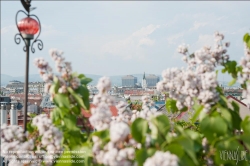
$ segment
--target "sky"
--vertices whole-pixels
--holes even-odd
[[[242,39],[244,34],[250,31],[249,11],[250,1],[243,1],[239,2],[225,1],[220,2],[216,1],[207,2],[203,1],[160,1],[156,2],[152,1],[82,1],[32,1],[32,7],[38,7],[30,13],[38,16],[42,25],[42,30],[39,38],[43,41],[44,47],[42,51],[38,50],[37,45],[33,45],[37,52],[30,54],[30,74],[38,74],[38,70],[33,63],[34,59],[38,57],[43,57],[53,68],[55,65],[49,54],[50,48],[56,48],[63,51],[66,60],[72,62],[73,70],[82,73],[111,76],[112,75],[143,74],[141,73],[161,74],[163,70],[172,67],[182,67],[186,64],[181,60],[182,56],[177,51],[178,46],[183,43],[189,44],[189,52],[193,52],[205,45],[209,45],[214,46],[214,40],[213,35],[215,31],[219,31],[225,35],[225,41],[229,41],[231,44],[228,50],[231,59],[238,61],[244,56],[243,43]],[[18,46],[14,41],[14,36],[18,31],[15,24],[15,16],[17,11],[23,8],[19,1],[1,1],[1,73],[13,76],[23,76],[25,72],[25,53],[23,50],[24,43],[22,41]],[[25,18],[21,13],[17,20]]]

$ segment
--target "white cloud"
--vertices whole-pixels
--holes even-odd
[[[204,34],[206,35],[199,35],[199,37],[197,41],[192,45],[192,48],[195,50],[199,49],[204,46],[212,46],[213,48],[214,44],[214,36],[212,35],[208,35]]]
[[[125,59],[129,59],[137,57],[138,58],[143,58],[145,54],[144,49],[144,48],[140,46],[150,46],[154,45],[155,41],[151,39],[150,39],[149,35],[153,33],[154,31],[160,27],[160,25],[155,25],[151,24],[145,27],[144,27],[125,38],[120,40],[109,42],[108,43],[103,45],[101,50],[103,54],[108,53],[116,56],[120,56],[124,58]]]
[[[198,28],[203,27],[209,24],[207,23],[209,22],[199,22],[195,21],[193,27],[189,29],[190,31],[200,29]]]
[[[41,28],[42,30],[41,34],[44,36],[52,36],[59,35],[63,35],[63,33],[59,31],[54,27],[50,25],[48,25],[42,24]]]
[[[17,27],[13,25],[11,25],[1,28],[1,36],[4,35],[11,33],[14,34],[18,32]]]
[[[236,34],[240,34],[248,32],[249,28],[248,27],[244,27],[242,28],[241,28],[237,30],[230,33],[231,34],[235,35]]]
[[[172,45],[170,44],[175,44],[179,43],[179,38],[183,37],[184,36],[184,32],[180,32],[180,33],[175,34],[168,37],[167,40],[168,44],[169,44]]]
[[[138,46],[147,45],[145,46],[150,46],[154,45],[155,41],[148,38],[143,38],[141,39],[140,40]]]
[[[219,21],[223,19],[226,19],[228,17],[225,16],[223,16],[216,19]]]
[[[132,36],[135,37],[142,37],[147,36],[152,33],[158,28],[161,26],[159,25],[155,25],[151,24],[146,27],[143,27],[139,30],[133,33]]]

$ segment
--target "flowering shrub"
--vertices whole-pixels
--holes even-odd
[[[27,127],[29,128],[29,132],[24,134],[23,129],[15,125],[8,126],[5,124],[1,126],[1,154],[5,159],[10,161],[9,164],[11,166],[15,166],[20,164],[20,163],[33,165],[35,166],[44,164],[48,165],[52,165],[54,159],[55,160],[57,155],[60,155],[60,151],[62,151],[61,140],[62,142],[62,132],[52,124],[52,121],[46,115],[42,114],[37,116],[33,119],[31,124]],[[33,159],[37,162],[32,163]]]
[[[59,75],[55,75],[48,63],[41,58],[35,60],[35,64],[39,69],[42,77],[46,83],[45,90],[51,94],[51,99],[57,107],[51,112],[51,122],[43,115],[36,116],[29,125],[27,135],[23,134],[22,129],[17,130],[14,126],[2,126],[1,131],[1,136],[4,140],[1,145],[1,150],[16,150],[15,148],[22,146],[26,149],[31,151],[42,149],[47,153],[58,150],[65,152],[53,160],[63,160],[68,153],[73,154],[78,150],[86,152],[77,159],[83,159],[84,163],[72,163],[68,165],[84,165],[88,166],[95,165],[124,166],[155,166],[218,165],[250,165],[250,153],[240,156],[235,156],[231,159],[225,159],[222,154],[226,151],[245,152],[250,150],[250,116],[242,120],[239,115],[239,106],[234,102],[228,102],[218,84],[216,66],[223,66],[222,72],[231,74],[233,80],[229,84],[233,84],[239,79],[244,90],[243,95],[250,103],[250,50],[250,37],[247,33],[243,38],[246,45],[246,55],[237,67],[237,62],[230,60],[227,50],[230,44],[228,42],[222,43],[225,35],[215,32],[215,48],[206,46],[190,54],[187,45],[178,46],[178,52],[182,54],[187,67],[182,69],[174,68],[164,70],[162,74],[163,80],[157,84],[157,89],[167,96],[166,103],[166,109],[174,114],[185,111],[192,112],[190,122],[183,122],[173,118],[169,119],[166,115],[162,114],[155,109],[154,103],[149,96],[142,96],[142,103],[139,110],[125,102],[119,102],[116,106],[119,115],[113,118],[109,107],[115,104],[113,98],[107,94],[112,85],[108,77],[102,77],[97,84],[99,94],[94,96],[93,103],[96,107],[90,110],[92,115],[89,119],[90,124],[95,128],[95,132],[89,132],[87,125],[87,119],[82,116],[81,109],[89,110],[89,93],[86,85],[92,80],[81,74],[73,73],[71,64],[62,57],[62,52],[53,49],[50,53],[55,62]],[[82,127],[76,125],[79,118],[82,122]],[[39,138],[37,143],[28,138]],[[55,163],[55,165],[65,165],[65,163]],[[74,159],[70,157],[66,160]],[[43,164],[48,165],[45,161]]]

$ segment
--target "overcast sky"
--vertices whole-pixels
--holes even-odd
[[[40,37],[44,44],[44,49],[40,52],[35,45],[36,52],[30,56],[30,74],[38,74],[37,70],[33,64],[34,57],[44,57],[53,67],[54,65],[48,53],[50,48],[57,48],[64,51],[64,55],[68,61],[72,62],[73,70],[81,73],[103,75],[118,75],[146,73],[161,74],[162,70],[171,67],[180,67],[184,65],[180,58],[183,57],[176,52],[178,45],[185,43],[190,45],[190,53],[205,45],[214,45],[213,34],[216,31],[222,32],[225,36],[225,41],[230,41],[231,45],[229,49],[230,58],[238,61],[243,55],[243,45],[242,38],[245,33],[250,31],[250,24],[249,20],[250,12],[249,8],[250,2],[229,2],[225,1],[221,2],[187,2],[179,1],[175,2],[163,1],[158,2],[148,1],[140,2],[127,1],[122,2],[108,1],[101,1],[87,2],[83,1],[73,2],[59,1],[55,2],[47,1],[32,1],[32,7],[38,7],[32,13],[38,16],[42,24],[42,31]],[[18,32],[15,23],[15,15],[17,11],[23,8],[19,1],[1,1],[1,73],[13,76],[20,76],[24,75],[25,69],[25,54],[22,49],[25,43],[16,45],[14,41],[14,36]],[[21,13],[18,20],[24,17]]]

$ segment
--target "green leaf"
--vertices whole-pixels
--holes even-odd
[[[247,43],[246,43],[248,48],[250,49],[250,38]]]
[[[81,129],[75,130],[69,130],[68,128],[64,128],[63,135],[64,141],[64,145],[66,145],[70,148],[72,149],[72,148],[81,144],[87,140],[86,135],[79,130]]]
[[[227,158],[229,155],[229,153],[234,153],[234,155],[237,151],[238,155],[240,155],[240,152],[244,150],[244,149],[240,143],[233,137],[226,137],[226,138],[220,141],[215,144],[215,148],[217,149],[215,152],[215,158],[214,156],[215,161],[215,165],[239,165],[243,166],[243,161],[239,161],[238,160],[238,164],[236,164],[237,161]],[[223,153],[227,153],[227,155],[223,155]]]
[[[82,84],[86,85],[92,81],[92,79],[91,78],[83,77],[80,79],[81,84]]]
[[[250,134],[250,116],[246,116],[245,118],[241,123],[241,128],[243,129],[244,133],[249,134]]]
[[[82,86],[78,86],[80,87],[74,91],[82,96],[82,98],[83,102],[87,110],[90,108],[89,99],[89,92],[86,86],[84,85],[80,85]]]
[[[52,109],[54,110],[50,112],[50,116],[51,116],[53,122],[54,122],[60,119],[61,117],[60,109],[58,108],[54,108],[56,109]]]
[[[75,92],[81,95],[83,99],[88,99],[89,97],[89,92],[86,86],[84,85],[82,85],[78,87],[79,88],[75,90]]]
[[[165,115],[161,115],[159,116],[158,116],[154,118],[151,120],[152,122],[157,128],[159,132],[159,135],[160,133],[163,137],[164,139],[165,137],[169,131],[170,129],[170,125],[168,117]]]
[[[157,150],[154,148],[149,148],[148,147],[147,152],[148,157],[150,157],[154,155],[154,154]]]
[[[105,141],[109,140],[109,130],[103,130],[95,132],[92,134],[92,136],[96,136]]]
[[[225,68],[221,70],[222,73],[226,73],[227,70]]]
[[[170,98],[169,97],[166,101],[166,109],[170,112],[174,112],[172,113],[177,112],[179,111],[177,107],[176,106],[176,101]]]
[[[143,144],[145,140],[146,135],[148,128],[148,123],[145,119],[139,118],[138,118],[132,123],[131,128],[131,133],[134,139],[138,142]]]
[[[221,114],[222,117],[227,121],[228,125],[228,126],[232,127],[232,117],[230,111],[224,108],[220,108]]]
[[[49,90],[50,95],[51,94],[53,94],[57,93],[58,89],[56,91],[56,85],[54,84],[52,84]]]
[[[243,40],[246,44],[250,39],[250,37],[248,33],[246,33],[243,38]]]
[[[165,150],[167,151],[171,151],[169,152],[178,156],[178,158],[180,158],[185,154],[183,146],[180,145],[175,143],[172,143],[168,146],[167,147]]]
[[[79,129],[76,125],[77,121],[76,117],[73,115],[70,114],[68,115],[63,118],[64,124],[69,130],[79,130]]]
[[[93,161],[93,157],[86,156],[85,159],[85,166],[94,166]]]
[[[199,105],[196,101],[193,107],[193,108],[195,111],[195,112],[192,118],[191,117],[191,121],[192,123],[196,122],[197,119],[201,112],[204,107],[205,106]]]
[[[227,84],[230,86],[234,85],[236,83],[237,79],[236,78],[232,78],[234,79],[232,80]]]
[[[234,109],[233,110],[238,113],[239,113],[239,106],[236,102],[232,101],[232,103],[231,103]]]
[[[90,109],[90,104],[89,99],[90,98],[86,99],[83,101],[87,111],[88,110]]]
[[[60,93],[56,94],[55,95],[53,100],[55,104],[59,107],[64,107],[70,109],[70,102],[68,96],[69,95],[63,94],[58,94]]]
[[[237,62],[235,61],[229,61],[228,64],[228,69],[229,73],[231,73],[235,72],[237,64]]]
[[[192,140],[186,137],[182,136],[181,136],[177,138],[173,141],[173,143],[178,144],[182,146],[184,150],[193,161],[195,165],[198,165],[198,160],[197,162],[196,156],[194,152],[194,144]]]
[[[79,74],[78,77],[80,79],[86,77],[84,74]]]
[[[34,132],[36,128],[36,127],[31,124],[31,122],[30,122],[28,123],[27,124],[27,131],[30,133]]]
[[[135,154],[136,158],[137,163],[138,161],[138,166],[143,166],[143,164],[147,158],[148,157],[147,150],[143,148],[141,149],[140,149],[136,151],[136,156]]]
[[[76,106],[75,106],[70,109],[77,115],[79,115],[81,111],[81,109],[80,109]]]
[[[72,152],[71,152],[73,157],[71,158],[77,162],[73,163],[72,162],[73,166],[80,166],[84,165],[84,163],[87,165],[89,165],[88,160],[89,160],[88,157],[92,157],[92,149],[91,151],[92,147],[87,143],[82,144],[84,145],[78,146],[73,147]]]
[[[224,108],[228,108],[227,102],[227,98],[223,95],[220,95],[220,98],[218,103]]]
[[[60,84],[58,79],[55,75],[53,79],[53,84],[51,85],[50,90],[49,90],[51,94],[56,94],[58,91]]]
[[[206,136],[208,140],[211,141],[216,138],[220,136],[222,136],[226,134],[227,132],[227,125],[225,121],[222,117],[218,116],[212,117],[207,116],[201,121],[200,125],[200,129],[203,134],[204,132],[205,138]]]
[[[81,97],[82,96],[80,96],[70,87],[67,88],[67,89],[72,96],[74,97],[78,104],[86,110],[87,110],[87,109]]]
[[[234,111],[230,111],[232,118],[233,127],[236,129],[240,130],[240,125],[242,121],[242,120],[238,112]]]
[[[198,142],[201,138],[200,137],[200,133],[190,130],[185,130],[185,133],[193,140],[197,140]]]
[[[71,166],[71,158],[72,160],[71,155],[71,151],[69,150],[65,150],[59,159],[57,159],[55,166]]]
[[[250,133],[242,133],[244,134],[240,136],[240,138],[244,143],[245,146],[249,149],[250,149]]]

